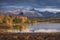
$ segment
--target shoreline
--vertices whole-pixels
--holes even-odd
[[[0,39],[3,40],[60,40],[60,33],[0,33]]]

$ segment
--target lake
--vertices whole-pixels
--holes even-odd
[[[26,24],[26,28],[28,29],[24,30],[20,30],[22,31],[16,29],[14,30],[8,30],[8,32],[15,33],[33,33],[44,32],[45,34],[45,32],[49,33],[54,32],[60,32],[60,23],[39,23],[35,24]]]
[[[36,24],[28,24],[26,25],[29,29],[25,31],[22,32],[60,32],[60,23],[45,23],[47,24],[43,23],[40,23]]]

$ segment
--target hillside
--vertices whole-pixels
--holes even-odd
[[[34,9],[25,10],[27,9],[20,9],[14,10],[3,12],[0,13],[1,15],[1,13],[3,14],[10,15],[14,15],[23,16],[32,17],[30,18],[34,17],[38,17],[42,18],[40,17],[45,18],[60,18],[59,14],[60,16],[60,12],[54,12],[44,11],[40,11],[33,8]]]

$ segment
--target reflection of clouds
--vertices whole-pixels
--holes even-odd
[[[20,31],[23,33],[25,32],[26,33],[31,33],[33,32],[28,29]]]
[[[33,30],[29,29],[26,29],[28,30],[23,30],[20,32],[25,33],[23,32],[27,33],[31,33],[40,32],[48,33],[55,32],[60,32],[60,30],[53,29],[49,29],[45,30],[47,29],[41,29],[35,30],[31,29]]]
[[[26,25],[22,25],[22,29],[21,30],[17,29],[19,30],[16,29],[12,30],[8,30],[8,32],[15,33],[33,33],[42,32],[47,33],[56,32],[60,32],[60,30],[54,29],[35,29],[34,27],[32,28],[27,27]]]
[[[32,24],[29,25],[28,23],[27,27],[29,27],[29,30],[27,30],[24,32],[28,31],[33,33],[34,32],[44,32],[48,33],[53,32],[60,32],[60,27],[59,26],[60,24],[56,23],[54,24],[38,24],[40,25],[36,24],[30,25]]]
[[[8,32],[13,33],[33,33],[42,32],[47,33],[56,32],[60,32],[60,30],[53,29],[49,29],[45,30],[45,29],[33,30],[35,31],[28,29],[24,30],[20,30],[22,31],[18,30],[8,30]]]
[[[49,32],[47,33],[52,32],[60,32],[60,31],[59,31],[55,29],[46,29],[48,30],[42,29],[38,29],[40,30],[36,30],[33,32]]]

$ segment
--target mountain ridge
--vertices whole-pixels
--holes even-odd
[[[55,12],[57,13],[46,11],[42,12],[34,9],[27,10],[21,9],[23,10],[16,10],[5,12],[1,12],[0,14],[4,14],[13,15],[21,16],[21,12],[22,12],[22,16],[34,17],[38,17],[51,18],[60,18],[59,14],[60,16],[60,12]]]

